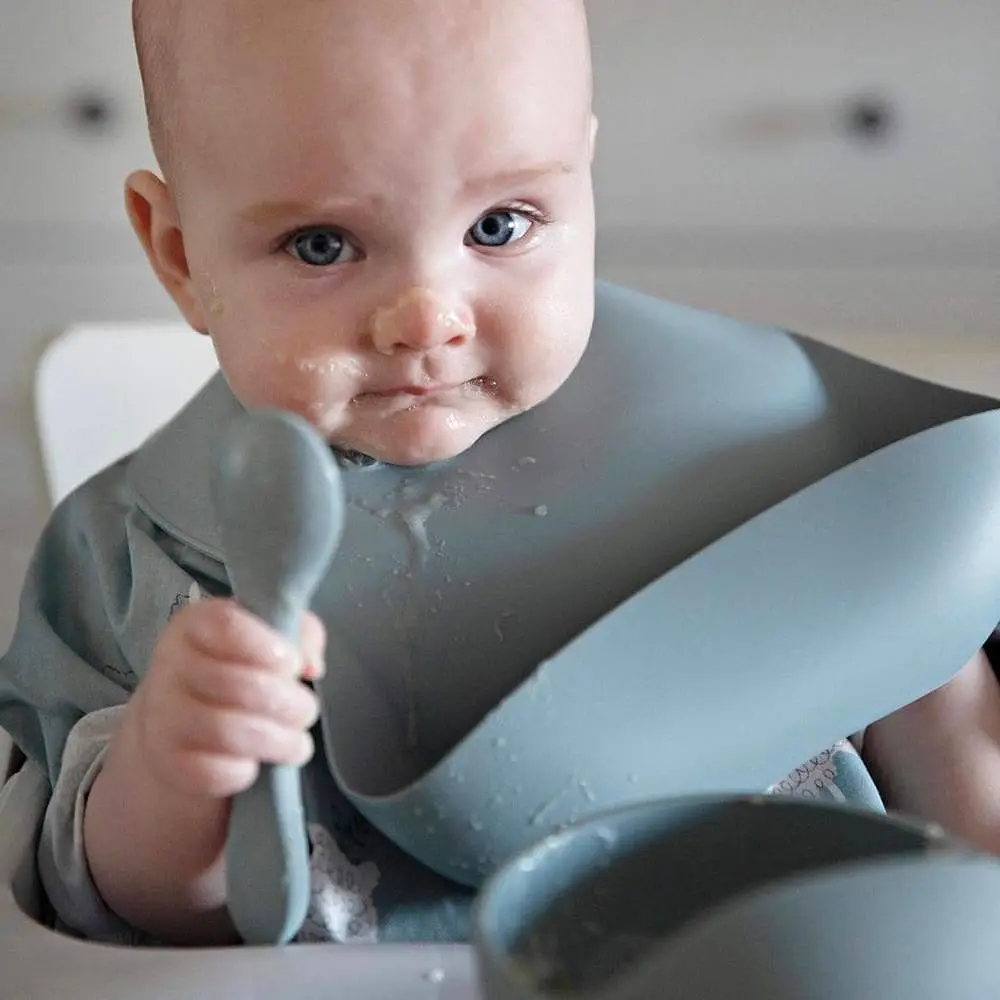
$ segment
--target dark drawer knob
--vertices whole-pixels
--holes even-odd
[[[117,118],[117,107],[113,98],[102,92],[85,90],[72,95],[67,102],[66,111],[69,123],[76,130],[94,135],[107,133],[114,128]]]
[[[875,96],[867,96],[854,99],[848,103],[845,118],[845,124],[848,134],[858,140],[867,142],[884,141],[892,131],[895,124],[895,110],[888,100]]]

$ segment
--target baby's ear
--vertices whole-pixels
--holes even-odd
[[[174,300],[187,322],[197,331],[204,334],[208,333],[208,324],[192,278],[184,245],[183,235],[173,198],[167,185],[151,172],[143,170],[133,173],[127,178],[125,187],[126,209],[133,228],[158,279]]]
[[[589,155],[592,162],[594,157],[596,148],[596,142],[599,129],[599,121],[596,115],[592,113],[590,117]]]

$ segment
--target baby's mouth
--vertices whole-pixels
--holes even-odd
[[[385,390],[365,392],[355,397],[355,403],[361,404],[397,400],[408,400],[419,401],[443,396],[454,393],[459,393],[468,398],[481,398],[495,393],[497,385],[496,380],[488,376],[480,376],[474,379],[455,383],[448,382],[436,383],[402,384]]]
[[[438,395],[455,390],[458,386],[454,384],[441,383],[428,385],[407,385],[381,392],[371,394],[378,397],[389,398],[404,396],[425,397]]]
[[[439,397],[456,390],[459,386],[451,384],[441,384],[428,385],[403,385],[385,390],[361,393],[355,398],[354,402],[361,405],[395,401],[406,402],[416,402]]]

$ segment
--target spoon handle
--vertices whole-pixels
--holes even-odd
[[[302,801],[300,771],[296,767],[263,763],[254,784],[234,797],[231,807],[226,853],[227,865],[227,897],[230,916],[243,941],[249,945],[282,945],[288,943],[299,931],[307,913],[310,887],[309,850]],[[269,615],[263,608],[247,608],[293,642],[297,642],[300,613],[294,614],[287,607]]]
[[[227,846],[227,891],[230,916],[242,940],[249,945],[285,945],[296,935],[304,922],[308,909],[310,881],[308,844],[306,834],[298,769],[290,766],[263,764],[255,783],[233,799]]]
[[[242,606],[297,646],[300,640],[301,620],[327,570],[343,527],[344,501],[339,475],[328,446],[307,423],[288,414],[260,411],[241,418],[227,436],[213,487],[232,593]],[[284,945],[297,934],[307,914],[310,888],[309,852],[298,767],[262,763],[254,785],[232,799],[226,848],[227,898],[230,917],[244,942],[251,945]]]

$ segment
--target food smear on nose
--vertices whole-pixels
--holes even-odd
[[[447,300],[430,290],[417,287],[403,294],[395,304],[377,309],[372,319],[372,330],[377,348],[381,353],[392,353],[398,343],[407,343],[411,337],[407,332],[407,314],[413,307],[427,309],[425,318],[433,329],[445,331],[453,336],[472,336],[476,331],[470,312],[458,303]]]

